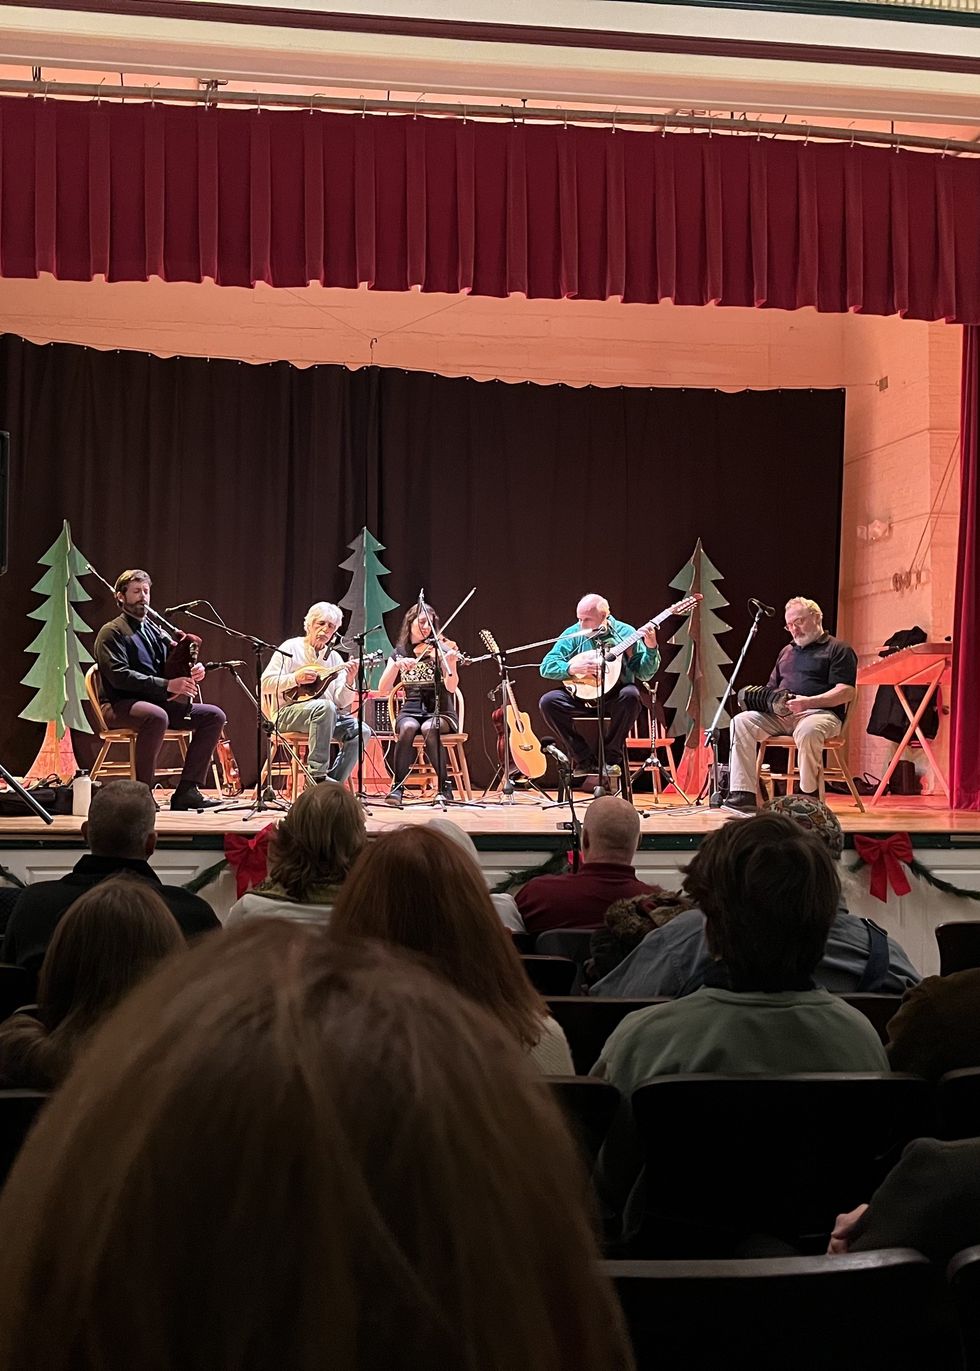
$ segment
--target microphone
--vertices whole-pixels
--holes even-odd
[[[541,748],[544,753],[554,759],[559,767],[570,769],[570,762],[568,756],[557,747],[555,738],[546,737],[541,739]]]
[[[242,660],[228,660],[226,661],[208,661],[203,664],[206,671],[214,670],[224,668],[242,669],[248,664]]]
[[[754,597],[750,597],[748,601],[749,606],[760,612],[767,617],[773,617],[776,613],[776,608],[763,603]]]
[[[183,602],[174,606],[166,608],[164,611],[165,614],[170,614],[194,608],[206,602],[200,599],[196,599],[187,602]]]

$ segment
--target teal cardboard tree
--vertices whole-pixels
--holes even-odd
[[[386,658],[394,651],[384,627],[383,618],[385,613],[399,606],[380,586],[380,578],[390,573],[377,554],[385,549],[365,526],[350,545],[353,555],[341,564],[341,569],[351,572],[351,584],[340,605],[351,612],[347,635],[363,633],[366,628],[372,628],[365,641],[365,652],[381,650]],[[368,686],[372,689],[376,687],[383,671],[383,664],[379,664],[367,673]]]
[[[685,736],[686,742],[677,776],[684,790],[700,790],[710,762],[710,750],[704,746],[704,731],[711,723],[727,682],[721,667],[732,660],[717,641],[717,635],[731,629],[714,611],[729,604],[714,584],[722,577],[705,553],[699,538],[691,558],[670,584],[684,595],[700,593],[703,598],[669,641],[680,648],[667,670],[678,675],[678,680],[665,705],[676,710],[670,731],[672,736]],[[730,720],[724,711],[719,718],[719,729],[725,728]]]
[[[21,718],[53,725],[57,738],[61,739],[69,728],[92,732],[82,705],[86,694],[82,667],[94,660],[76,635],[92,631],[76,612],[74,605],[92,598],[77,579],[87,571],[87,561],[72,544],[69,523],[65,521],[59,538],[38,561],[48,569],[32,589],[45,597],[42,604],[29,613],[30,618],[42,621],[43,627],[25,651],[38,655],[21,684],[35,687],[36,693],[20,714]]]

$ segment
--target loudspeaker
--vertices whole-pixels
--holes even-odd
[[[0,576],[7,571],[8,551],[8,495],[9,473],[9,433],[0,431]]]

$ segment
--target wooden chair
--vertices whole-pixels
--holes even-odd
[[[263,785],[271,778],[271,784],[275,787],[276,777],[288,777],[284,790],[286,798],[293,802],[305,788],[306,776],[299,763],[305,759],[308,751],[308,734],[298,732],[284,731],[274,736],[270,762],[262,767],[262,781]],[[293,753],[286,751],[282,743],[288,744]]]
[[[121,727],[110,728],[105,720],[100,697],[100,681],[98,668],[92,665],[85,674],[85,684],[89,702],[96,722],[96,729],[102,745],[90,772],[93,781],[101,774],[103,778],[122,777],[136,780],[136,747],[137,731],[131,728]],[[164,734],[164,743],[175,743],[180,751],[182,764],[186,758],[190,729],[167,729]],[[127,761],[108,759],[110,748],[120,745],[128,747]],[[156,769],[156,776],[175,776],[181,774],[182,766]]]
[[[799,777],[797,743],[791,734],[783,734],[764,738],[759,743],[756,765],[756,792],[760,800],[771,800],[773,796],[771,781],[785,780],[787,793],[791,793]],[[847,762],[847,739],[851,710],[848,708],[839,733],[823,740],[823,759],[818,778],[818,793],[820,801],[826,803],[826,780],[845,783],[859,810],[865,812],[863,801],[854,784]],[[763,777],[763,769],[766,753],[770,746],[785,749],[787,753],[786,770],[781,772],[768,771]],[[762,796],[762,787],[768,780],[767,794]]]
[[[679,1367],[689,1371],[850,1371],[960,1371],[956,1339],[932,1297],[938,1283],[937,1273],[924,1256],[910,1249],[840,1255],[758,1257],[735,1260],[604,1261],[602,1267],[615,1286],[632,1343],[637,1371]],[[969,1314],[975,1322],[980,1300],[971,1288]]]
[[[642,708],[625,741],[624,752],[624,763],[629,774],[629,791],[640,770],[643,763],[650,754],[663,754],[663,764],[667,769],[672,782],[676,787],[677,777],[673,749],[674,739],[658,730],[657,706],[656,699],[659,682],[654,682],[651,691],[651,701],[648,707]],[[658,803],[664,784],[660,766],[652,766],[650,770],[654,803]],[[631,759],[636,756],[636,764],[631,766]]]
[[[465,703],[462,692],[457,689],[453,695],[450,708],[458,720],[457,731],[441,734],[448,778],[453,782],[457,795],[472,801],[473,795],[465,751],[468,734],[464,731]],[[434,793],[437,788],[436,774],[425,755],[424,746],[425,741],[420,730],[414,741],[415,759],[404,782],[409,788],[416,789],[422,794]],[[388,696],[388,714],[393,735],[404,688],[397,684]]]

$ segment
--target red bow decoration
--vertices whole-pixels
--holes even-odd
[[[240,899],[248,889],[261,883],[266,878],[269,840],[277,825],[270,823],[250,837],[225,833],[224,848],[226,859],[235,873],[237,895]]]
[[[881,839],[855,834],[854,841],[855,849],[862,860],[870,866],[870,894],[883,902],[887,901],[889,884],[897,895],[902,896],[911,892],[911,885],[901,863],[910,863],[913,859],[913,849],[908,833],[897,833]]]

